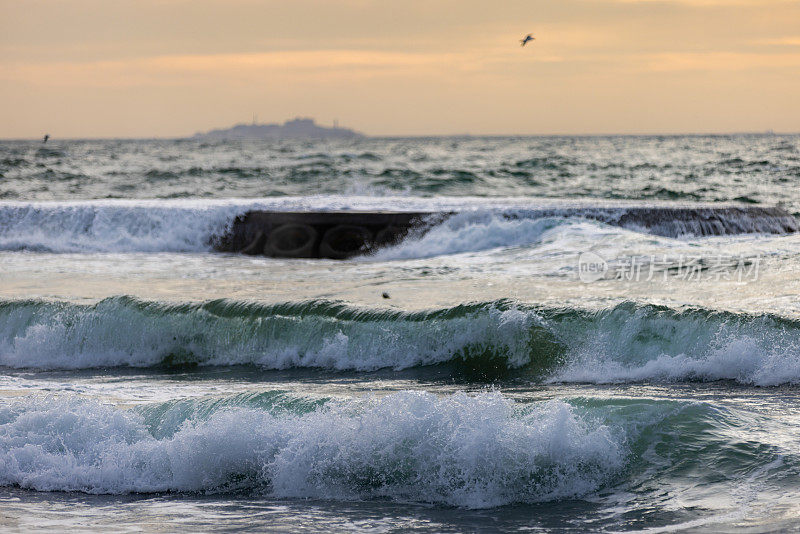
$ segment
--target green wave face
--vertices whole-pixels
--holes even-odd
[[[408,312],[358,308],[334,302],[317,301],[268,305],[224,300],[187,304],[167,304],[117,296],[92,305],[29,301],[0,302],[0,364],[11,368],[74,369],[110,366],[157,367],[212,365],[255,365],[269,370],[295,367],[364,371],[386,368],[399,369],[449,363],[473,379],[495,378],[520,368],[536,380],[572,382],[618,382],[652,380],[733,380],[762,386],[800,381],[800,323],[776,316],[739,314],[695,308],[677,309],[626,302],[611,308],[595,310],[526,306],[505,300],[420,312]]]
[[[225,365],[253,364],[266,368],[311,367],[341,370],[372,370],[386,367],[399,369],[454,360],[512,368],[526,366],[543,345],[559,348],[551,334],[536,324],[536,313],[516,308],[505,302],[461,306],[449,309],[412,313],[359,309],[331,302],[302,302],[267,306],[243,302],[215,301],[198,304],[169,305],[121,297],[108,299],[91,306],[37,302],[6,302],[0,305],[0,362],[5,366],[23,368],[86,368],[106,366]],[[545,359],[552,356],[548,351],[540,356]]]

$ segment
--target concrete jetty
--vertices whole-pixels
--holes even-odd
[[[369,253],[379,248],[394,244],[411,234],[420,235],[451,217],[469,212],[318,211],[302,212],[287,212],[252,210],[236,218],[227,233],[214,239],[213,246],[217,251],[290,258],[318,258],[341,259]],[[797,219],[781,207],[760,206],[704,205],[683,206],[574,206],[497,210],[490,211],[497,216],[509,219],[553,217],[584,218],[634,230],[641,230],[666,237],[728,235],[755,233],[782,235],[800,231]]]

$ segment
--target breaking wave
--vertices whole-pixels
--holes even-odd
[[[413,235],[392,248],[377,251],[374,257],[381,260],[424,258],[450,254],[474,252],[498,248],[527,246],[539,244],[557,227],[570,226],[598,240],[608,233],[635,232],[671,238],[745,234],[784,234],[798,231],[797,222],[791,215],[769,208],[710,208],[682,210],[667,208],[630,208],[570,208],[527,210],[467,211],[455,214],[422,235]]]
[[[344,370],[371,370],[388,367],[397,369],[440,363],[456,359],[472,362],[501,362],[502,367],[519,367],[527,364],[539,345],[547,343],[548,333],[535,326],[536,315],[505,304],[473,305],[416,313],[359,309],[333,302],[321,301],[268,305],[221,300],[197,304],[169,304],[142,301],[127,297],[105,299],[94,306],[34,301],[7,301],[0,304],[0,365],[19,368],[89,368],[106,366],[209,365],[253,364],[270,369],[305,367]]]
[[[109,494],[172,491],[213,492],[250,491],[273,496],[349,500],[376,498],[482,508],[518,502],[539,502],[585,495],[599,488],[624,467],[628,451],[626,428],[616,428],[562,401],[517,405],[496,392],[471,396],[461,393],[441,398],[429,393],[401,392],[384,397],[310,403],[273,393],[219,401],[213,410],[188,401],[124,410],[77,397],[34,397],[8,403],[0,408],[0,484],[45,491],[78,491]]]
[[[243,493],[257,496],[355,501],[375,499],[479,508],[589,497],[611,486],[663,493],[664,488],[713,485],[719,490],[720,474],[727,476],[727,491],[737,491],[737,485],[791,478],[799,461],[791,448],[772,439],[762,420],[707,403],[623,398],[610,399],[582,398],[517,403],[497,391],[473,394],[457,393],[441,396],[425,392],[402,392],[342,400],[301,397],[277,390],[222,397],[188,398],[124,409],[77,396],[35,396],[5,399],[0,405],[0,485],[44,491],[78,491],[97,494],[169,492]]]
[[[358,197],[321,197],[306,199],[296,198],[248,200],[117,201],[51,202],[0,202],[0,250],[27,250],[53,252],[207,252],[212,250],[214,241],[227,234],[237,217],[251,210],[383,210],[387,204],[398,205],[403,209],[439,212],[460,212],[421,236],[413,235],[396,248],[379,252],[379,258],[428,257],[438,255],[535,244],[545,231],[560,224],[610,225],[638,232],[668,237],[723,235],[750,233],[783,234],[798,231],[797,220],[779,208],[753,207],[712,207],[680,208],[663,206],[593,207],[543,207],[519,208],[503,206],[514,199],[489,202],[478,199],[429,199],[415,198],[378,200]]]
[[[211,251],[211,236],[221,235],[243,208],[235,204],[190,202],[174,203],[137,201],[133,202],[26,203],[13,203],[0,205],[0,250],[26,250],[56,252],[194,252]]]
[[[556,370],[544,380],[552,382],[617,383],[651,381],[663,382],[732,380],[744,384],[763,386],[800,383],[800,321],[772,315],[725,312],[692,307],[677,309],[662,306],[644,305],[627,302],[610,309],[595,311],[566,311],[550,319],[558,326],[560,340],[569,347],[569,355]]]
[[[395,246],[378,251],[370,258],[380,260],[414,259],[487,250],[504,247],[517,247],[537,244],[548,230],[567,224],[582,224],[578,222],[571,222],[567,219],[554,217],[538,218],[519,218],[511,219],[491,213],[467,213],[454,216],[434,227],[421,236],[412,236]]]
[[[763,386],[800,382],[800,321],[767,314],[756,315],[695,308],[680,309],[628,302],[597,310],[527,306],[505,300],[418,312],[358,308],[326,300],[270,305],[224,300],[201,303],[171,304],[143,301],[128,297],[115,297],[90,305],[37,301],[5,301],[0,304],[0,365],[13,368],[76,369],[116,366],[255,365],[266,369],[303,368],[366,371],[388,368],[401,369],[453,362],[476,378],[488,378],[510,371],[528,373],[532,379],[554,382],[610,382],[728,380]]]

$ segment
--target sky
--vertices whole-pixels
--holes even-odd
[[[312,117],[329,126],[333,121],[371,135],[718,133],[752,131],[800,132],[800,0],[104,0],[0,0],[0,138],[35,138],[47,133],[54,137],[177,137],[244,122],[280,122],[296,116]],[[537,39],[523,48],[518,40],[532,32]]]

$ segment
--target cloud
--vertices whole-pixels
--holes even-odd
[[[368,77],[403,74],[442,74],[447,71],[476,72],[491,64],[506,61],[519,61],[519,56],[510,56],[505,50],[491,49],[478,54],[467,52],[439,53],[412,53],[359,50],[313,50],[234,54],[170,55],[108,61],[19,63],[8,64],[0,72],[0,78],[50,86],[90,86],[97,87],[143,85],[179,85],[193,77],[224,77],[229,82],[253,80],[273,76],[305,76],[322,80],[330,76]],[[556,62],[564,60],[560,56],[527,54],[526,62]]]
[[[520,76],[538,64],[580,64],[583,70],[593,65],[607,69],[613,67],[630,72],[719,71],[738,71],[760,69],[780,69],[800,67],[800,53],[702,52],[627,53],[585,53],[580,50],[566,50],[560,55],[540,51],[520,52],[517,47],[499,45],[478,51],[415,53],[361,50],[302,50],[259,53],[166,55],[108,61],[8,63],[0,71],[0,78],[43,87],[129,87],[134,86],[173,87],[204,83],[233,86],[254,83],[276,83],[280,80],[309,83],[324,83],[328,81],[355,81],[370,78],[429,78],[441,81],[478,73],[491,77]],[[793,39],[780,39],[781,44],[793,44]]]
[[[737,71],[756,69],[776,69],[800,67],[800,53],[763,54],[753,53],[718,52],[709,52],[705,53],[664,53],[647,56],[644,61],[649,71]]]

